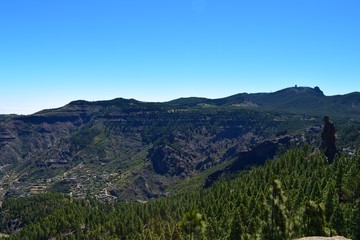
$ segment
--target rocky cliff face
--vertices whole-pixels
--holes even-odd
[[[235,173],[241,170],[249,169],[250,167],[264,164],[266,160],[270,160],[275,157],[275,155],[281,151],[281,149],[286,149],[290,144],[297,145],[301,144],[304,140],[295,136],[285,135],[286,136],[277,137],[273,139],[261,142],[248,151],[241,152],[237,154],[237,158],[233,163],[222,170],[219,170],[209,175],[204,185],[205,188],[211,186],[211,184],[217,180],[222,176],[230,176]]]

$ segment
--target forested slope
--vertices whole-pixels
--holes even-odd
[[[355,239],[360,239],[360,155],[349,156],[344,154],[330,166],[322,155],[305,146],[298,149],[293,149],[260,167],[239,174],[235,180],[223,179],[207,189],[186,192],[169,197],[156,199],[146,203],[122,202],[114,204],[105,204],[92,199],[76,200],[57,194],[47,194],[15,199],[7,199],[1,207],[0,232],[10,234],[12,239],[48,239],[54,237],[58,239],[260,239],[292,239],[304,236],[319,236],[340,235]]]

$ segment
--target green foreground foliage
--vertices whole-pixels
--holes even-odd
[[[307,146],[300,149],[293,149],[260,167],[242,173],[235,179],[223,179],[208,189],[187,192],[164,198],[157,199],[144,204],[129,202],[121,202],[114,204],[105,204],[93,199],[75,200],[65,196],[51,193],[15,199],[7,199],[1,207],[0,224],[0,232],[11,235],[11,239],[132,239],[280,239],[291,239],[304,236],[320,235],[324,236],[341,235],[354,239],[360,239],[360,156],[343,156],[336,159],[332,165],[327,164],[322,154],[312,152]]]

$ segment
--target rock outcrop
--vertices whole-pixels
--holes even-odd
[[[171,175],[169,176],[180,175],[184,173],[184,172],[188,172],[192,170],[192,164],[193,160],[189,154],[185,154],[169,146],[165,145],[160,145],[152,150],[149,154],[149,159],[152,163],[153,168],[156,173],[163,175]]]
[[[222,170],[217,171],[212,174],[208,176],[204,185],[205,188],[209,186],[220,177],[224,175],[230,175],[240,170],[247,169],[253,166],[259,165],[263,164],[266,160],[274,158],[274,157],[281,147],[285,147],[297,140],[295,138],[289,135],[285,135],[272,140],[267,140],[260,143],[250,150],[245,152],[240,152],[236,161],[235,161],[229,166]]]
[[[11,141],[15,139],[15,136],[6,129],[0,129],[0,146],[7,144],[5,143]]]

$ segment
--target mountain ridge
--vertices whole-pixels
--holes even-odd
[[[360,113],[360,92],[352,92],[347,94],[327,96],[321,91],[319,87],[295,87],[291,87],[268,93],[240,93],[226,97],[213,99],[207,98],[192,97],[175,99],[167,102],[146,102],[130,99],[117,98],[112,100],[89,102],[87,104],[101,105],[102,106],[121,103],[121,104],[150,105],[173,107],[179,106],[194,107],[201,105],[232,106],[255,108],[262,108],[266,110],[283,110],[289,112],[298,112],[301,107],[303,113],[313,114],[318,112],[323,106],[333,104],[332,108],[347,107],[347,114],[355,115]],[[302,98],[308,98],[307,101],[303,101]],[[79,102],[73,100],[73,104]],[[292,108],[295,104],[296,109]],[[336,112],[331,114],[337,114]]]
[[[261,108],[267,110],[281,110],[289,112],[299,112],[299,107],[302,113],[311,114],[318,114],[320,109],[326,106],[326,111],[321,111],[321,115],[324,115],[329,109],[331,104],[331,108],[338,108],[346,106],[347,110],[346,114],[357,115],[360,109],[360,92],[354,92],[342,95],[325,96],[319,87],[296,87],[298,86],[286,88],[272,93],[240,93],[228,97],[216,99],[196,98],[198,101],[191,105],[200,104],[227,105]],[[176,103],[193,102],[193,98],[183,98],[171,101],[172,104]],[[337,115],[337,111],[331,112],[333,115]],[[307,97],[306,101],[303,100]]]
[[[355,107],[360,106],[360,92],[356,91],[344,94],[329,95],[325,95],[319,87],[313,87],[315,88],[308,87],[296,86],[286,88],[273,92],[246,93],[246,92],[236,94],[225,97],[212,99],[213,98],[199,97],[183,97],[168,101],[161,102],[141,101],[132,98],[128,99],[119,97],[114,99],[106,100],[86,101],[88,100],[75,100],[61,107],[41,110],[32,114],[27,115],[9,114],[0,114],[0,116],[23,116],[36,115],[46,113],[76,106],[100,106],[104,107],[110,105],[125,105],[125,104],[162,106],[182,106],[193,107],[202,104],[209,104],[219,106],[225,105],[240,104],[248,102],[254,102],[253,106],[265,105],[265,107],[271,109],[279,109],[276,106],[270,107],[264,103],[278,102],[285,99],[284,98],[293,97],[301,94],[301,97],[317,97],[317,100],[324,101],[326,98],[328,102],[332,102],[346,104],[351,104]],[[296,98],[292,99],[296,101]],[[326,103],[325,101],[320,103]],[[242,106],[247,106],[246,104]]]

